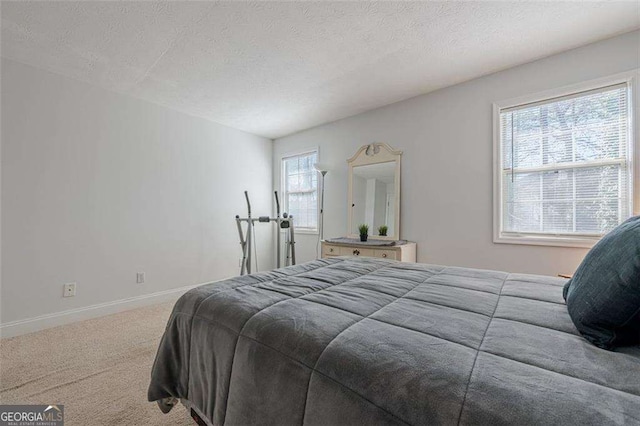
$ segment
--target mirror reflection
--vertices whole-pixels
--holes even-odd
[[[358,234],[358,226],[366,223],[369,227],[369,235],[380,236],[379,228],[383,225],[387,227],[387,231],[384,235],[390,236],[395,235],[395,193],[396,187],[395,180],[396,162],[391,162],[372,164],[353,167],[352,184],[352,234]]]

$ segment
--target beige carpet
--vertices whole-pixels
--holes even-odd
[[[168,415],[163,415],[154,403],[148,403],[146,397],[151,368],[157,347],[174,302],[133,310],[104,317],[53,328],[36,333],[0,340],[0,403],[47,404],[64,404],[65,425],[194,425],[183,406],[177,406]]]

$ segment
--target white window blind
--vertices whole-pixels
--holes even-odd
[[[318,182],[317,173],[314,168],[314,164],[317,163],[317,151],[312,151],[304,154],[283,158],[283,181],[284,189],[285,211],[293,216],[296,230],[318,231]]]
[[[502,201],[501,236],[529,234],[534,235],[569,237],[576,236],[597,237],[607,233],[632,214],[629,103],[629,88],[627,82],[561,97],[500,110],[500,124]]]

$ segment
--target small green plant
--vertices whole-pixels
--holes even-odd
[[[384,225],[383,225],[378,228],[379,237],[380,236],[387,236],[388,228],[388,226]]]
[[[360,239],[362,241],[367,241],[368,235],[369,226],[366,224],[362,224],[357,228],[359,229]]]

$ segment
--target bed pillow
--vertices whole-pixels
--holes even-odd
[[[640,215],[629,219],[601,239],[588,253],[570,281],[565,285],[563,294],[573,323],[584,337],[597,346],[607,349],[623,346],[640,344]]]

